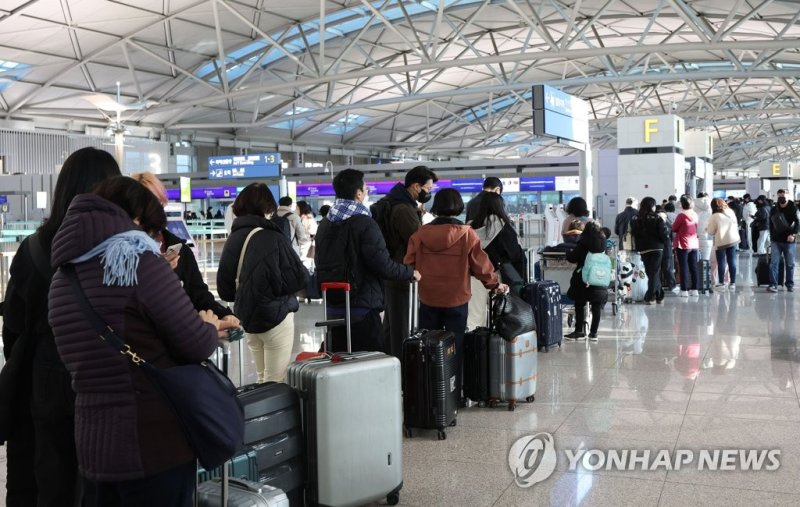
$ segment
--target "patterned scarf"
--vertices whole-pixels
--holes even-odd
[[[340,222],[357,215],[362,215],[371,216],[369,209],[361,203],[353,200],[341,199],[337,198],[327,215],[328,220],[332,222]]]

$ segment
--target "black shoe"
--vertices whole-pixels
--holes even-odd
[[[588,337],[590,341],[598,341],[597,334],[595,333],[589,333]]]
[[[572,331],[574,332],[564,335],[564,338],[570,340],[577,340],[582,339],[586,337],[586,335],[584,332]]]

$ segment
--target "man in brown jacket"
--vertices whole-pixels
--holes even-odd
[[[371,209],[373,216],[379,223],[392,258],[395,262],[402,263],[406,253],[409,239],[422,225],[421,218],[420,205],[431,200],[433,185],[438,179],[435,173],[424,166],[416,166],[407,173],[403,184],[399,183],[392,188],[388,195],[376,203]],[[399,358],[401,357],[403,340],[408,336],[409,328],[408,318],[409,310],[409,283],[405,281],[386,280],[384,327],[386,352]]]

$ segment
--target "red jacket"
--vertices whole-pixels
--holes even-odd
[[[452,308],[468,303],[471,297],[470,284],[470,274],[479,279],[488,290],[498,286],[498,279],[490,260],[486,253],[482,250],[479,238],[472,228],[454,219],[438,218],[431,223],[422,227],[411,236],[403,263],[415,266],[422,276],[419,287],[420,301],[425,305],[438,308]]]

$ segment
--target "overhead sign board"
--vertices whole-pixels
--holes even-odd
[[[778,178],[793,179],[794,163],[786,161],[780,162],[765,161],[759,165],[759,176],[762,178]]]
[[[223,156],[209,157],[208,161],[209,167],[209,179],[250,178],[275,178],[280,176],[281,162],[280,153],[266,153],[262,154],[234,156]]]
[[[671,148],[678,148],[683,149],[685,144],[684,120],[674,115],[656,115],[658,116],[626,117],[617,119],[617,141],[619,149],[649,149],[654,153],[659,153],[658,149]],[[649,153],[649,151],[642,151],[642,153]],[[707,149],[713,150],[713,146]]]
[[[552,191],[556,190],[555,185],[555,177],[549,176],[547,177],[522,177],[520,183],[520,191],[523,192]]]
[[[535,135],[568,140],[581,143],[588,143],[589,139],[588,130],[588,107],[585,101],[546,85],[534,85],[533,90],[533,126]]]
[[[555,179],[555,191],[566,191],[571,192],[580,190],[580,178],[577,176],[556,176]]]

